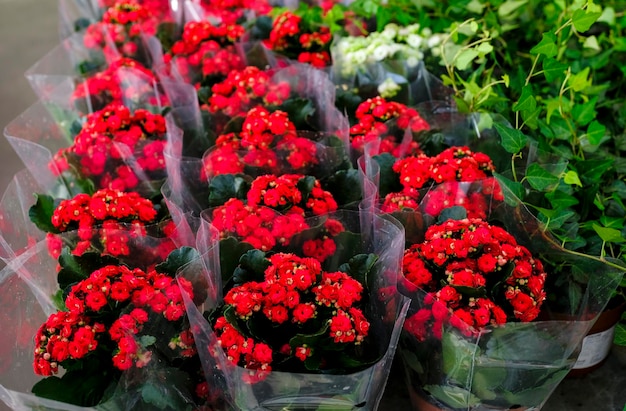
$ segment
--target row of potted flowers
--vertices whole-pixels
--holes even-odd
[[[358,8],[338,4],[300,5],[290,10],[259,2],[246,3],[70,0],[61,2],[61,16],[78,30],[27,73],[41,100],[4,131],[29,170],[16,176],[2,203],[3,300],[7,326],[19,336],[15,350],[4,354],[7,375],[23,374],[21,356],[28,356],[34,373],[23,381],[3,379],[0,396],[10,407],[137,409],[377,409],[396,349],[404,364],[409,395],[417,410],[426,402],[449,409],[540,407],[575,362],[581,340],[618,285],[623,271],[617,262],[565,251],[511,192],[500,159],[507,159],[502,141],[513,132],[504,119],[488,114],[458,114],[449,91],[418,62],[444,38],[418,26],[388,26],[379,32]],[[408,44],[389,55],[353,45],[363,38]],[[576,273],[580,295],[564,292],[562,273]]]

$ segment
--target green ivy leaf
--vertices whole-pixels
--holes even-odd
[[[569,170],[564,174],[563,179],[566,184],[571,184],[576,185],[582,188],[582,184],[577,173],[573,170]]]
[[[580,33],[586,32],[597,20],[602,14],[598,12],[589,12],[584,10],[578,9],[573,13],[572,20],[575,29]]]
[[[466,49],[457,55],[454,61],[454,65],[457,69],[462,70],[466,70],[474,59],[479,56],[479,52],[473,49]]]
[[[522,184],[509,179],[497,173],[493,173],[503,190],[506,203],[514,206],[519,204],[519,200],[524,198],[524,188]]]
[[[198,251],[194,248],[190,247],[181,247],[181,248],[174,250],[167,256],[166,260],[155,267],[156,271],[162,274],[166,274],[171,277],[175,277],[178,270],[185,265],[200,258]]]
[[[591,81],[589,78],[590,67],[586,67],[581,71],[571,76],[568,80],[568,84],[574,91],[579,92],[592,85]]]
[[[545,194],[546,200],[547,198],[553,208],[558,209],[562,209],[570,207],[575,205],[579,203],[579,200],[575,197],[560,190],[556,190]]]
[[[547,81],[551,83],[556,81],[564,77],[567,70],[567,64],[562,63],[552,58],[545,58],[542,64],[543,68],[543,73]]]
[[[559,178],[555,176],[536,163],[532,163],[527,169],[525,179],[531,186],[533,188],[540,191],[548,191],[559,183]]]
[[[499,134],[501,138],[501,142],[504,149],[508,152],[514,154],[519,152],[526,146],[527,142],[527,138],[520,130],[508,127],[498,123],[494,123],[494,127]]]
[[[626,241],[619,230],[612,228],[603,227],[595,223],[592,226],[594,230],[602,240],[606,242],[617,243],[622,243]]]
[[[605,135],[606,131],[606,127],[596,120],[593,120],[589,125],[587,129],[587,138],[592,145],[597,145],[601,143]]]
[[[552,57],[556,56],[558,52],[558,48],[556,44],[557,39],[555,34],[552,32],[542,33],[542,40],[535,46],[530,50],[531,53],[536,55],[541,54],[547,57]]]
[[[52,224],[51,219],[56,206],[55,201],[51,196],[40,194],[35,194],[36,202],[29,210],[29,219],[41,230],[48,233],[59,233],[59,230]]]
[[[595,183],[601,179],[602,175],[610,169],[614,165],[614,160],[610,158],[601,159],[587,160],[577,162],[577,168],[578,174],[583,182],[591,184]]]
[[[512,106],[512,110],[516,112],[521,111],[532,111],[536,109],[537,103],[532,91],[532,85],[527,85],[522,88],[522,93],[518,101]]]
[[[521,7],[528,3],[528,0],[507,0],[499,6],[498,11],[498,16],[502,18],[511,17],[512,14]]]
[[[595,109],[598,98],[597,96],[592,98],[588,101],[582,104],[575,104],[572,110],[572,115],[576,123],[581,126],[584,126],[588,124],[596,118],[597,113]]]

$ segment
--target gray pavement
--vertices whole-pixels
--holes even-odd
[[[6,125],[36,101],[36,96],[30,87],[24,75],[25,70],[39,60],[42,56],[59,43],[57,16],[57,0],[0,0],[0,129],[4,129]],[[22,163],[2,135],[0,139],[0,193],[4,193],[5,189],[15,172],[23,168]]]

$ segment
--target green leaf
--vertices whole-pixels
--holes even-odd
[[[597,145],[601,143],[606,133],[606,127],[596,120],[593,120],[589,125],[587,129],[587,138],[592,145]]]
[[[498,16],[502,18],[510,17],[513,13],[521,7],[528,3],[528,0],[508,0],[499,6],[498,11]]]
[[[379,258],[374,254],[359,254],[350,259],[347,263],[339,267],[339,270],[345,272],[358,281],[363,285],[367,285],[369,284],[368,280],[369,276]]]
[[[553,208],[558,209],[562,209],[570,207],[575,205],[579,203],[579,200],[575,197],[560,190],[556,190],[545,194],[546,199],[548,199]]]
[[[532,87],[529,85],[525,85],[522,90],[522,93],[518,101],[512,106],[512,110],[517,112],[518,111],[532,111],[536,109],[537,103],[532,91]]]
[[[626,346],[626,324],[624,323],[618,323],[615,329],[614,344],[622,346]],[[626,404],[624,409],[625,411],[626,409]]]
[[[239,261],[239,266],[234,270],[233,277],[235,284],[242,284],[249,281],[262,281],[264,277],[264,272],[271,264],[263,251],[256,249],[251,249],[242,255]]]
[[[155,267],[156,271],[162,274],[166,274],[171,277],[175,277],[179,269],[192,261],[200,259],[200,255],[196,249],[191,247],[181,247],[181,248],[174,250],[167,256],[166,260]]]
[[[558,52],[558,48],[556,44],[557,39],[555,34],[551,32],[542,34],[542,40],[535,46],[530,50],[531,53],[536,55],[541,54],[547,57],[552,57],[556,56]]]
[[[578,9],[573,13],[572,20],[575,29],[580,33],[586,32],[597,20],[601,15],[603,13],[595,12],[589,12],[584,10]]]
[[[497,173],[493,173],[502,188],[506,203],[514,206],[519,204],[520,200],[524,198],[524,188],[522,184],[509,179]]]
[[[540,191],[547,191],[555,186],[559,183],[559,178],[555,176],[539,165],[534,163],[527,168],[526,175],[524,178],[531,186],[533,188]]]
[[[373,157],[380,169],[379,190],[381,197],[383,197],[390,193],[401,191],[402,187],[399,181],[399,175],[394,172],[392,168],[396,160],[395,157],[388,153],[384,153]]]
[[[591,86],[591,82],[589,78],[590,67],[586,67],[581,71],[571,76],[568,80],[568,84],[574,91],[579,92],[586,88]]]
[[[115,265],[119,264],[119,260],[114,257],[101,254],[97,252],[87,252],[79,256],[75,256],[71,253],[69,248],[64,247],[58,260],[59,264],[61,268],[57,275],[57,280],[61,290],[65,290],[70,286],[87,278],[95,271],[107,265]]]
[[[583,182],[587,184],[593,184],[599,181],[606,171],[607,172],[612,167],[614,163],[614,159],[608,158],[603,159],[591,160],[586,160],[577,162],[577,168],[578,174]]]
[[[622,236],[621,231],[616,229],[612,228],[603,227],[597,224],[593,223],[592,226],[595,232],[599,235],[602,240],[606,242],[617,243],[621,243],[626,242],[626,239]]]
[[[508,127],[498,123],[494,123],[494,127],[499,134],[501,138],[501,142],[504,149],[508,152],[514,154],[520,152],[526,146],[527,142],[527,138],[520,130]]]
[[[563,177],[564,182],[567,184],[573,184],[582,187],[582,184],[577,173],[572,170],[568,170]]]
[[[454,206],[443,209],[438,217],[438,223],[442,223],[448,220],[461,220],[467,218],[467,209],[462,206]]]
[[[29,219],[41,230],[48,233],[59,233],[59,230],[52,224],[51,219],[54,211],[56,207],[54,199],[50,196],[41,194],[35,194],[36,202],[29,210]]]
[[[481,403],[480,399],[470,392],[462,388],[456,386],[442,385],[425,385],[423,388],[436,398],[445,404],[453,408],[466,408],[475,406]]]
[[[602,49],[599,44],[596,36],[592,35],[592,36],[587,37],[583,44],[583,48],[599,51],[603,50]]]
[[[547,81],[551,83],[556,81],[564,77],[567,70],[567,64],[562,63],[552,58],[546,58],[543,62],[543,73]]]
[[[229,199],[234,198],[245,200],[249,188],[249,184],[244,175],[236,174],[225,174],[221,175],[218,175],[211,179],[209,186],[209,206],[217,206],[225,204]]]
[[[597,114],[595,107],[599,97],[594,97],[583,104],[575,104],[572,110],[572,115],[576,123],[581,126],[585,126],[595,119]]]
[[[283,111],[287,112],[289,118],[294,124],[297,130],[308,130],[312,128],[316,129],[311,121],[315,112],[315,108],[312,101],[310,99],[298,98],[291,98],[282,103],[278,108]]]
[[[220,240],[219,245],[220,268],[223,282],[225,283],[231,279],[239,263],[241,256],[253,248],[252,245],[246,242],[242,242],[233,237],[230,237]]]
[[[466,49],[457,55],[454,61],[454,65],[457,69],[462,70],[466,70],[472,62],[479,54],[479,52],[473,49]]]
[[[359,171],[355,169],[350,169],[346,170],[341,170],[336,172],[325,181],[321,183],[333,196],[338,204],[345,206],[346,205],[360,201],[362,197],[361,183],[360,182]]]
[[[64,375],[60,378],[55,376],[45,378],[37,382],[32,388],[32,393],[40,397],[56,400],[61,402],[83,406],[93,406],[101,402],[105,393],[115,381],[115,375],[109,369],[94,361],[82,361],[80,368],[73,370],[66,371]]]

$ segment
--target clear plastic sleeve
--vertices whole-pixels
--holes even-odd
[[[220,301],[208,301],[199,309],[191,300],[186,302],[201,360],[210,384],[223,397],[222,402],[238,409],[255,410],[273,409],[277,407],[331,409],[362,407],[376,410],[386,382],[406,308],[406,302],[396,291],[396,281],[403,244],[402,230],[395,221],[364,212],[360,217],[357,212],[331,215],[339,219],[349,231],[360,234],[361,239],[355,248],[348,247],[334,255],[327,269],[333,270],[357,252],[372,252],[378,256],[370,285],[370,311],[372,315],[372,333],[376,341],[370,348],[376,350],[379,358],[374,364],[354,373],[339,375],[315,373],[297,373],[274,371],[263,374],[263,381],[256,383],[247,382],[256,372],[233,366],[217,343],[217,338],[210,325],[203,316],[201,310],[213,308]],[[218,259],[208,261],[208,274],[220,278],[221,273]],[[203,230],[211,233],[211,225],[203,225]],[[182,277],[188,277],[194,273],[181,272]],[[219,238],[212,234],[215,241]]]

